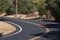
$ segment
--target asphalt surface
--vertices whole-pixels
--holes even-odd
[[[7,21],[12,22],[22,27],[22,31],[19,33],[18,34],[6,37],[4,37],[0,38],[0,40],[29,40],[37,36],[42,36],[42,37],[35,40],[60,40],[59,37],[60,37],[59,33],[60,35],[60,23],[48,22],[37,20],[25,20],[19,19],[15,19],[11,18],[13,19],[3,17],[1,18],[0,19],[1,20],[5,21],[3,22]],[[49,28],[51,32],[47,33],[45,33],[45,28]],[[36,24],[40,24],[46,27],[43,28],[42,27],[37,25]],[[17,29],[16,31],[18,31],[18,29],[17,26],[15,26]],[[33,24],[31,23],[36,23],[34,24],[36,25]],[[26,22],[21,22],[24,21]],[[21,20],[23,21],[20,21]],[[28,22],[28,23],[27,24],[27,22]]]

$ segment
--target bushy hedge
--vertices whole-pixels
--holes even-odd
[[[51,1],[47,1],[47,5],[48,3],[47,7],[51,12],[51,13],[54,17],[56,20],[56,21],[60,21],[60,0],[49,0]]]

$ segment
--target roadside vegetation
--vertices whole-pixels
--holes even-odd
[[[17,9],[18,13],[16,14],[35,14],[33,13],[37,11],[38,13],[39,11],[40,19],[49,20],[54,19],[54,17],[56,21],[60,21],[59,16],[60,18],[60,7],[59,3],[60,5],[60,0],[17,0],[17,7],[18,11]],[[0,13],[2,14],[3,13],[7,13],[7,15],[11,15],[16,13],[16,0],[0,0]],[[52,15],[53,15],[53,16],[52,17]]]

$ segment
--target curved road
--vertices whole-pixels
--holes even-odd
[[[40,39],[40,35],[43,35],[41,36],[45,35],[45,27],[44,26],[50,26],[50,27],[52,26],[46,24],[57,24],[59,23],[47,22],[36,20],[37,21],[33,20],[25,20],[19,19],[7,18],[3,17],[1,18],[0,19],[1,20],[12,22],[22,27],[22,31],[19,33],[15,35],[6,37],[4,38],[0,38],[0,40],[34,40],[32,39],[36,40],[34,39],[38,40],[51,40],[53,39],[42,37]],[[52,31],[59,31],[59,29],[57,28],[49,28],[51,32]],[[43,26],[41,25],[45,25]],[[59,24],[59,26],[60,26],[60,25]],[[16,25],[16,27],[17,27],[17,26]],[[47,27],[47,28],[48,28],[49,27]],[[37,39],[37,38],[38,38],[39,39]]]

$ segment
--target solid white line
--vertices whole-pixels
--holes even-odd
[[[22,30],[21,26],[18,25],[14,23],[9,21],[4,21],[10,23],[18,27],[19,27],[20,30],[14,33],[10,34],[6,36],[0,37],[1,38],[3,38],[15,35],[21,32]]]

